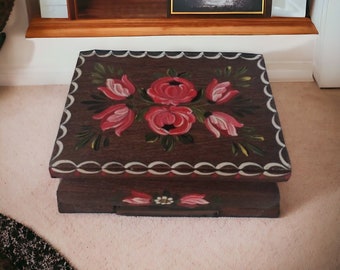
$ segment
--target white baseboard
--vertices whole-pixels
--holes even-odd
[[[12,86],[31,85],[51,85],[66,84],[70,84],[72,77],[73,73],[72,69],[55,70],[47,69],[14,69],[10,70],[3,70],[0,74],[0,85]]]
[[[267,62],[266,65],[268,74],[270,81],[275,82],[305,82],[314,81],[313,74],[313,62]]]
[[[73,74],[73,67],[61,70],[55,70],[38,68],[34,69],[33,68],[17,69],[3,69],[0,73],[0,85],[9,85],[13,86],[28,85],[47,85],[70,84]],[[275,82],[313,81],[313,64],[308,62],[266,62],[267,71],[270,81]]]

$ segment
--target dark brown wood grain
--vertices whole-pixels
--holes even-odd
[[[167,17],[167,0],[147,0],[149,1],[141,0],[117,0],[113,1],[101,0],[79,0],[78,3],[78,10],[76,10],[76,15],[78,19],[93,18],[107,19],[108,18],[163,18]]]
[[[220,217],[224,216],[243,217],[278,217],[280,210],[280,197],[278,188],[276,183],[253,183],[221,182],[213,179],[202,182],[197,182],[191,179],[184,178],[180,181],[174,181],[167,179],[150,180],[128,179],[130,180],[123,179],[116,181],[112,181],[109,179],[63,179],[60,183],[57,194],[59,211],[62,213],[116,213],[121,215],[156,216],[199,216]],[[204,194],[209,204],[190,208],[186,207],[181,207],[175,204],[167,206],[154,205],[142,206],[134,206],[123,202],[124,198],[129,197],[131,190],[134,190],[152,195],[153,194],[161,195],[166,191],[172,196],[181,196],[194,193],[199,194]]]
[[[116,51],[89,51],[80,53],[70,90],[61,119],[61,124],[50,162],[51,177],[62,178],[57,194],[59,211],[63,213],[115,213],[125,215],[170,216],[239,216],[278,217],[280,196],[276,182],[287,181],[291,172],[288,153],[285,145],[279,118],[265,68],[265,63],[262,55],[248,54],[205,52],[138,52]],[[170,106],[189,109],[196,118],[186,135],[150,135],[151,127],[146,120],[146,114],[150,109],[171,107],[151,99],[147,91],[158,78],[171,78],[170,83],[176,85],[174,78],[181,77],[193,84],[197,95],[189,101]],[[135,113],[131,123],[118,136],[115,128],[101,130],[101,121],[94,116],[113,106],[123,105]],[[208,117],[215,112],[226,114],[244,125],[237,128],[237,135],[223,134],[218,138],[214,136],[205,123]],[[105,87],[107,79],[122,80],[125,75],[137,91],[127,98],[117,99],[108,98],[99,89]],[[215,80],[220,83],[229,82],[237,92],[236,96],[225,102],[220,103],[209,100],[209,85]]]
[[[171,165],[180,162],[186,162],[193,165],[203,162],[208,162],[215,165],[225,162],[231,162],[237,165],[249,162],[264,166],[269,163],[280,163],[280,153],[282,146],[278,144],[276,136],[278,131],[272,124],[273,116],[279,125],[278,114],[269,110],[266,105],[270,99],[264,92],[264,86],[270,94],[270,85],[265,86],[261,80],[262,72],[257,65],[258,61],[251,61],[240,58],[236,60],[218,59],[213,60],[205,58],[190,60],[185,57],[178,59],[161,58],[157,59],[146,57],[141,58],[125,57],[110,57],[104,58],[93,56],[86,59],[85,63],[81,66],[82,76],[77,80],[78,90],[72,94],[74,102],[69,109],[72,116],[67,125],[67,134],[62,140],[64,147],[63,151],[56,160],[70,160],[78,164],[91,160],[103,164],[113,161],[124,165],[132,161],[142,163],[146,165],[156,161],[161,161]],[[170,67],[180,73],[188,73],[193,83],[197,89],[205,89],[212,79],[217,78],[220,82],[226,79],[215,74],[217,69],[223,70],[230,65],[236,71],[245,67],[247,71],[243,74],[252,78],[251,84],[247,87],[236,87],[240,92],[239,96],[249,100],[249,104],[258,108],[242,117],[234,115],[233,109],[240,105],[235,105],[233,100],[225,104],[219,105],[204,105],[208,111],[221,111],[236,117],[245,126],[255,130],[253,134],[264,137],[264,141],[245,140],[240,137],[223,136],[219,138],[214,137],[203,124],[196,121],[193,125],[190,133],[194,140],[192,144],[176,143],[172,151],[166,152],[159,142],[147,143],[145,139],[146,134],[151,133],[146,120],[136,121],[119,137],[115,135],[114,130],[110,130],[100,133],[100,121],[93,119],[94,112],[84,102],[93,101],[93,95],[101,94],[97,89],[99,85],[93,84],[92,77],[97,62],[104,66],[111,65],[117,70],[121,70],[138,89],[147,89],[155,79],[154,74],[159,73],[165,74]],[[110,141],[109,147],[102,147],[98,150],[91,149],[90,142],[77,150],[77,134],[82,131],[82,126],[89,126],[95,131],[107,136]],[[232,142],[243,143],[243,141],[249,142],[263,150],[263,155],[258,155],[249,151],[247,156],[241,153],[235,156],[232,152]],[[135,111],[138,112],[148,105],[142,102],[136,102],[142,98],[136,93]],[[259,180],[283,181],[287,180],[287,176],[272,178],[268,178],[262,175]],[[278,173],[289,173],[290,171],[278,167],[272,169]],[[243,171],[256,172],[259,168],[249,166]],[[108,99],[108,106],[114,104],[120,104],[122,101],[113,101]],[[77,177],[77,174],[70,173],[65,175],[68,178]],[[59,177],[64,175],[52,171],[52,176]],[[286,149],[281,153],[289,160]],[[272,107],[275,108],[275,100],[271,99]],[[64,164],[65,170],[70,164]],[[59,150],[56,146],[54,153]],[[135,166],[135,170],[142,169]],[[208,172],[212,168],[207,167]],[[232,167],[227,170],[234,170]]]

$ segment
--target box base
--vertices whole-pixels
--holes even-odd
[[[180,181],[169,178],[156,180],[125,179],[115,180],[105,178],[101,179],[61,179],[57,192],[58,209],[60,213],[115,213],[119,215],[141,216],[190,217],[267,217],[274,218],[279,216],[280,208],[280,196],[278,187],[276,183],[230,182],[213,179],[205,180],[197,180],[190,178],[184,178]]]

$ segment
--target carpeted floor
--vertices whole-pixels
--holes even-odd
[[[339,160],[340,146],[340,90],[321,90],[312,83],[272,83],[273,90],[292,164],[293,172],[291,179],[287,182],[279,185],[281,196],[281,217],[277,219],[229,218],[167,218],[129,217],[101,214],[58,214],[56,202],[56,192],[59,180],[49,178],[48,164],[69,86],[0,87],[0,213],[9,216],[29,228],[59,251],[78,270],[115,269],[269,269],[285,270],[287,269],[330,270],[340,269],[340,206],[340,164]]]

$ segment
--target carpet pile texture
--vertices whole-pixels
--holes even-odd
[[[53,248],[43,239],[30,229],[10,218],[1,214],[0,215],[0,270],[21,269],[33,270],[35,269],[40,270],[44,269],[63,270],[72,270],[73,268],[62,256],[62,255]]]

